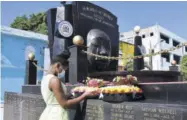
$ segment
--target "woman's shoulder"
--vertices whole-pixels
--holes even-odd
[[[53,78],[56,78],[56,76],[52,74],[48,74],[44,75],[42,80],[49,80]]]
[[[53,74],[46,74],[46,77],[57,77]]]

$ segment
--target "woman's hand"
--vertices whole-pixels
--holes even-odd
[[[88,90],[90,91],[86,91],[82,94],[86,97],[91,97],[95,96],[99,94],[99,92],[95,90]]]

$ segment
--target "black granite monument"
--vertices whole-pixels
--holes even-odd
[[[60,7],[50,9],[47,13],[47,23],[49,35],[49,44],[51,57],[67,49],[71,52],[69,72],[69,76],[74,76],[72,83],[81,82],[82,79],[88,75],[102,78],[103,77],[114,76],[118,75],[125,76],[130,73],[124,72],[122,73],[116,72],[117,68],[117,61],[103,61],[100,59],[88,56],[80,51],[87,49],[84,47],[72,46],[72,37],[76,35],[81,35],[85,41],[84,45],[88,47],[87,51],[106,56],[118,56],[118,41],[119,35],[118,31],[117,18],[107,10],[88,2],[73,2],[72,4],[64,5]],[[187,100],[186,96],[187,92],[187,82],[164,82],[160,77],[159,82],[149,83],[141,83],[140,86],[143,90],[146,98],[144,101],[128,102],[124,102],[119,104],[105,102],[101,100],[91,100],[89,99],[80,104],[76,105],[69,109],[69,116],[70,120],[145,120],[187,120]],[[5,93],[4,116],[4,120],[38,120],[45,107],[45,105],[40,92],[40,86],[32,85],[24,85],[21,93],[15,93],[7,92]],[[147,81],[151,78],[157,78],[162,73],[156,74],[144,72],[150,76]],[[164,75],[167,80],[178,73],[173,71],[171,75]],[[136,69],[137,70],[142,69],[142,64]],[[175,81],[175,77],[171,80]],[[31,76],[32,73],[27,75]],[[99,65],[99,67],[95,66]]]
[[[56,55],[62,52],[63,51],[68,49],[68,46],[72,45],[72,37],[73,33],[72,22],[72,5],[67,4],[63,4],[62,6],[56,8],[52,8],[47,11],[46,14],[46,23],[48,30],[48,38],[49,42],[50,54],[51,58]]]
[[[117,22],[117,17],[115,16],[110,12],[100,7],[88,2],[73,2],[72,5],[73,14],[74,32],[75,35],[81,35],[85,40],[85,44],[88,48],[87,51],[90,52],[101,55],[106,56],[118,56],[119,34]],[[100,59],[94,57],[88,56],[88,64],[89,66],[88,71],[89,73],[99,71],[109,71],[113,70],[116,71],[117,69],[117,61],[111,61]]]
[[[24,84],[36,85],[37,81],[36,78],[37,80],[37,69],[35,65],[37,65],[37,61],[35,60],[26,60],[26,68],[25,79]]]
[[[135,35],[134,44],[134,56],[144,55],[143,54],[142,48],[143,48],[142,44],[142,40],[141,36],[137,35],[136,37]],[[143,69],[144,69],[144,58],[137,58],[139,59],[134,59],[133,65],[134,63],[133,67],[134,72],[135,71],[139,71]]]
[[[72,41],[72,37],[76,35],[82,36],[85,41],[83,46],[88,46],[87,51],[93,53],[105,56],[118,56],[119,32],[118,30],[117,19],[112,13],[100,7],[88,2],[72,2],[72,4],[65,4],[59,7],[51,9],[47,11],[47,21],[46,21],[48,28],[49,33],[48,36],[49,40],[50,54],[51,58],[64,50],[73,49],[72,45],[73,45]],[[80,81],[80,77],[72,78],[72,74],[77,73],[81,76],[81,79],[85,79],[87,76],[87,74],[81,74],[80,68],[74,64],[76,58],[77,59],[76,63],[80,66],[85,66],[85,61],[89,65],[85,68],[84,73],[90,73],[98,71],[112,71],[110,70],[117,71],[117,61],[112,61],[101,59],[91,56],[87,56],[87,59],[82,62],[78,60],[81,55],[86,53],[75,52],[79,54],[70,57],[70,67],[69,71],[70,72],[66,71],[66,82],[76,83],[72,81]],[[67,79],[70,75],[71,79]],[[74,54],[76,53],[71,53]]]
[[[60,7],[50,9],[47,13],[47,23],[49,34],[48,33],[49,39],[50,55],[53,56],[61,52],[66,49],[68,49],[69,46],[73,45],[72,40],[72,36],[79,35],[81,35],[85,41],[84,45],[88,47],[88,51],[91,52],[102,55],[107,56],[118,56],[118,44],[119,34],[117,22],[117,19],[113,14],[106,10],[100,7],[95,5],[88,2],[74,2],[70,5],[64,5]],[[95,58],[90,58],[88,55],[88,58],[90,66],[89,70],[90,72],[94,72],[100,70],[104,71],[117,70],[117,61],[106,61],[98,60],[94,61],[91,59],[97,59]],[[102,68],[95,68],[95,64],[99,64],[100,65],[104,67]]]

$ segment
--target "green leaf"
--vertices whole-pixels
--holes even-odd
[[[28,17],[25,15],[16,17],[14,21],[13,22],[10,26],[13,28],[24,30],[29,31],[31,31],[43,34],[47,34],[47,27],[45,23],[45,17],[46,17],[44,13],[38,13],[34,14],[29,15],[29,17]]]
[[[180,63],[180,70],[182,77],[183,75],[183,80],[187,80],[187,55],[184,55],[181,60]]]

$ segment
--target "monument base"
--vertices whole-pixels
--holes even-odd
[[[187,105],[171,104],[165,104],[157,103],[157,101],[155,101],[151,103],[146,103],[146,101],[142,102],[125,102],[118,104],[107,103],[100,100],[88,100],[87,103],[85,120],[186,120],[187,118]]]
[[[173,103],[167,104],[163,101],[159,100],[147,99],[145,101],[129,102],[117,103],[119,104],[105,102],[101,100],[89,99],[83,103],[73,106],[71,107],[73,108],[68,109],[69,113],[69,120],[125,120],[179,120],[186,120],[187,118],[187,104],[179,104]],[[45,104],[43,100],[41,95],[28,94],[24,94],[12,93],[8,92],[5,94],[4,115],[4,120],[38,120],[45,107]]]
[[[22,93],[25,94],[32,94],[41,95],[41,86],[39,85],[23,85],[22,88]]]
[[[161,101],[166,104],[172,103],[179,104],[187,104],[187,87],[187,82],[157,82],[155,83],[140,83],[139,86],[143,91],[146,99],[152,100],[157,101],[155,100]],[[40,85],[25,85],[23,86],[22,87],[22,93],[25,94],[32,94],[41,95]],[[68,90],[68,92],[70,92],[72,88],[76,87],[74,86],[66,86]]]
[[[46,105],[41,95],[31,94],[23,94],[8,92],[5,93],[4,114],[4,120],[39,120],[40,115],[41,115],[44,110]],[[70,120],[82,120],[84,115],[82,115],[82,107],[83,109],[85,105],[86,104],[83,103],[75,105],[68,109],[69,119]]]
[[[187,120],[187,90],[186,85],[187,87],[187,82],[169,82],[165,83],[161,82],[155,83],[141,83],[140,86],[143,90],[146,98],[144,101],[128,102],[119,103],[117,104],[105,102],[101,100],[89,99],[83,103],[73,106],[69,110],[68,108],[69,114],[69,120],[124,120],[122,119],[129,120]],[[26,85],[22,87],[22,93],[15,93],[7,92],[5,93],[4,114],[4,120],[38,120],[45,107],[45,104],[41,95],[40,90],[40,86],[34,85]],[[75,86],[68,86],[69,91]]]
[[[186,104],[187,106],[187,86],[187,82],[158,82],[154,83],[140,83],[140,87],[143,91],[146,98],[147,99],[157,101],[162,101],[162,103],[167,104]]]
[[[108,81],[112,81],[114,77],[119,76],[125,76],[129,74],[137,77],[139,82],[146,82],[144,83],[149,82],[174,82],[181,81],[180,76],[180,72],[174,71],[134,71],[130,72],[124,71],[120,72],[112,71],[106,71],[104,72],[99,72],[91,73],[87,76],[94,78],[100,78]]]
[[[23,94],[36,94],[36,95],[41,95],[41,86],[40,85],[24,85],[22,86],[22,92]],[[75,85],[72,85],[72,86],[66,86],[67,87],[67,92],[69,92],[68,94],[70,94],[70,92],[72,88],[76,87]],[[78,85],[77,86],[78,86]]]

